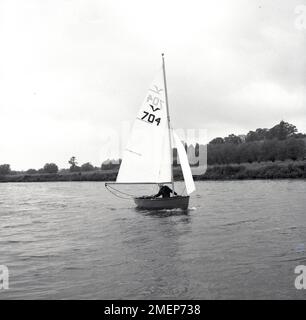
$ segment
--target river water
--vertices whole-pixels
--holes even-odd
[[[135,210],[133,202],[116,197],[107,191],[102,182],[16,183],[0,184],[0,264],[9,267],[9,290],[0,289],[0,299],[201,299],[306,299],[306,291],[295,289],[295,266],[306,264],[306,181],[280,181],[252,181],[196,182],[197,191],[191,196],[189,212],[183,212],[178,210],[154,212]],[[151,194],[155,191],[151,187],[145,191],[138,187],[132,190],[125,187],[124,191]],[[183,183],[177,183],[178,192],[183,190]]]

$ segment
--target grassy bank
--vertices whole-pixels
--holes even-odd
[[[302,179],[306,178],[306,161],[289,161],[285,162],[279,162],[271,163],[273,162],[259,163],[245,164],[237,165],[209,166],[205,174],[194,176],[195,180],[231,180],[254,179]]]
[[[117,174],[117,170],[99,170],[99,171],[67,173],[63,174],[59,173],[49,174],[19,174],[0,176],[0,182],[44,182],[67,181],[112,181],[116,179]]]
[[[208,166],[207,171],[203,174],[193,176],[195,180],[231,180],[254,179],[302,179],[306,178],[306,161],[290,161],[280,162],[251,163],[226,165]],[[117,170],[98,170],[98,171],[71,173],[43,174],[24,174],[4,175],[0,176],[0,182],[32,182],[67,181],[115,181],[117,174]],[[174,168],[174,174],[175,180],[182,180],[183,177],[180,168]]]

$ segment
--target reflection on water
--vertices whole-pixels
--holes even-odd
[[[124,298],[129,299],[241,299],[306,298],[305,293],[294,288],[294,269],[297,265],[306,263],[305,181],[235,181],[229,182],[197,182],[197,191],[190,197],[190,210],[167,210],[153,211],[136,209],[133,202],[116,198],[105,190],[103,183],[88,182],[0,184],[0,264],[8,265],[10,273],[10,290],[0,292],[0,299],[35,298],[67,299],[71,298],[98,299]],[[133,192],[144,193],[143,188],[135,189],[133,185]],[[183,187],[179,182],[178,189]]]
[[[185,217],[189,216],[189,212],[193,210],[195,210],[195,208],[187,209],[188,210],[176,209],[171,209],[155,210],[143,209],[135,207],[134,210],[143,214],[143,215],[147,215],[159,218],[165,218],[171,216],[185,216]]]

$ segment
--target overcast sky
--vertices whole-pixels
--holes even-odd
[[[242,134],[259,127],[270,127],[283,119],[296,125],[301,132],[306,132],[305,87],[306,79],[306,29],[299,30],[295,25],[297,5],[303,4],[302,0],[252,1],[239,0],[209,1],[121,0],[49,0],[0,0],[0,163],[9,163],[14,170],[42,167],[46,162],[55,162],[61,167],[69,167],[67,162],[72,155],[76,156],[80,164],[89,161],[98,166],[107,157],[109,137],[120,130],[123,121],[133,121],[149,85],[161,64],[160,52],[165,52],[170,106],[173,126],[177,128],[207,129],[208,139],[233,133]]]

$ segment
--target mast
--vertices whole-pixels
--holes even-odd
[[[164,57],[164,53],[162,53],[162,58],[163,76],[164,80],[165,96],[167,112],[167,118],[169,137],[170,154],[171,170],[171,181],[173,193],[174,196],[174,187],[173,168],[173,159],[172,140],[171,133],[170,116],[168,100],[167,88],[166,79],[165,62]]]

